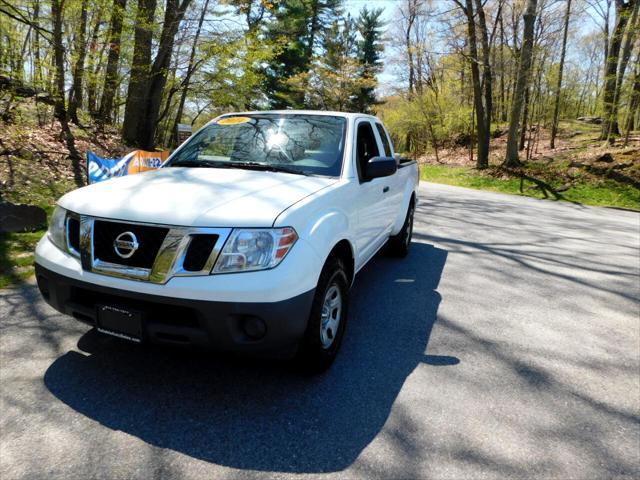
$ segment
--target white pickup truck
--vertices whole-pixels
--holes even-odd
[[[294,355],[308,371],[326,370],[337,354],[347,321],[349,291],[356,274],[385,244],[392,255],[406,256],[410,245],[419,176],[416,162],[400,160],[383,125],[373,116],[349,113],[304,111],[274,111],[225,114],[211,121],[176,150],[160,169],[91,185],[66,194],[58,202],[48,231],[36,248],[36,279],[43,297],[53,308],[96,327],[98,331],[133,341],[206,346],[225,351],[248,351]]]

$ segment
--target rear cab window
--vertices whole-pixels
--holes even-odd
[[[384,155],[388,157],[393,156],[393,149],[391,141],[387,134],[385,129],[382,124],[376,122],[376,127],[381,139],[383,145],[384,151]]]

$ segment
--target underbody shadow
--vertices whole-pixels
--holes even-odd
[[[89,332],[80,339],[79,346],[85,353],[71,351],[58,358],[47,370],[44,380],[47,387],[55,396],[75,410],[111,429],[124,431],[152,445],[177,451],[195,458],[230,467],[263,471],[309,473],[339,471],[349,466],[381,430],[406,379],[419,364],[442,366],[457,365],[457,358],[425,355],[441,298],[436,290],[447,258],[447,252],[424,243],[413,243],[408,259],[398,260],[379,255],[359,274],[352,292],[350,318],[340,355],[329,371],[317,377],[305,377],[283,362],[224,357],[137,346]]]

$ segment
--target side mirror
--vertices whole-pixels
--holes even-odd
[[[393,175],[397,170],[397,162],[395,158],[391,157],[384,157],[378,156],[370,159],[365,166],[364,171],[364,178],[367,180]]]
[[[400,166],[400,164],[401,164],[413,162],[414,160],[408,157],[404,157],[400,154],[395,152],[394,157]]]

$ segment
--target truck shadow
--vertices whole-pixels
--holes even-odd
[[[311,473],[338,471],[350,466],[381,430],[405,381],[418,365],[426,364],[433,368],[452,366],[460,362],[456,357],[425,355],[441,298],[437,290],[448,252],[423,243],[414,243],[409,257],[400,261],[380,255],[359,273],[352,295],[350,320],[342,350],[331,370],[317,377],[304,377],[282,362],[222,357],[153,348],[142,348],[89,332],[80,339],[78,346],[85,354],[73,350],[58,358],[46,371],[44,381],[50,392],[73,409],[111,429],[124,431],[156,447],[166,448],[203,460],[230,467],[263,471]]]

